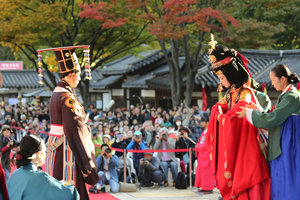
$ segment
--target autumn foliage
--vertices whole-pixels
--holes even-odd
[[[197,7],[197,0],[170,0],[162,1],[140,0],[116,0],[110,3],[100,2],[97,5],[96,3],[80,5],[84,10],[80,13],[79,17],[85,17],[99,20],[104,23],[103,27],[122,26],[128,21],[127,17],[122,15],[116,16],[113,14],[107,14],[110,10],[114,9],[114,6],[119,3],[124,3],[124,9],[137,9],[141,11],[136,17],[150,22],[149,26],[147,29],[151,34],[157,36],[158,40],[167,39],[178,39],[183,38],[183,36],[187,34],[191,25],[197,28],[199,32],[207,32],[211,31],[212,25],[208,22],[210,18],[216,19],[221,26],[226,29],[229,21],[233,26],[238,26],[239,22],[230,15],[225,13],[221,10],[216,10],[210,7]]]

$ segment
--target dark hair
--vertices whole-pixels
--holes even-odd
[[[22,166],[24,166],[30,163],[32,159],[27,159],[30,157],[35,153],[41,151],[43,147],[43,143],[41,138],[39,136],[33,135],[28,135],[23,137],[20,143],[20,151],[17,152],[16,159],[16,163],[18,168]]]
[[[102,144],[101,146],[101,150],[104,148],[102,147],[106,147],[104,146],[109,147],[107,144]]]
[[[288,67],[283,64],[278,64],[273,68],[270,70],[274,72],[276,77],[281,78],[283,76],[287,78],[288,82],[288,83],[292,83],[294,84],[300,82],[300,80],[297,75],[296,73],[291,73]]]

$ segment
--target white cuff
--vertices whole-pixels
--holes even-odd
[[[250,124],[251,123],[253,126],[252,115],[253,109],[246,109],[246,117]]]

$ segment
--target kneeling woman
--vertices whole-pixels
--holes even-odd
[[[37,170],[37,167],[44,164],[46,154],[45,149],[45,145],[43,140],[37,136],[33,135],[23,137],[21,141],[20,146],[20,151],[16,154],[17,166],[20,168],[13,172],[7,184],[9,199],[16,199],[31,200],[35,199],[52,200],[78,200],[79,196],[76,188],[72,185],[65,186],[57,180],[46,173],[42,171]]]

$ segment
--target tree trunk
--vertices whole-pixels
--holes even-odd
[[[187,77],[186,84],[185,102],[190,108],[191,106],[192,97],[192,93],[194,89],[195,75],[197,74],[192,72],[194,71],[190,70],[186,72]]]

